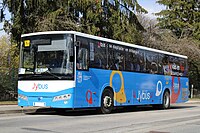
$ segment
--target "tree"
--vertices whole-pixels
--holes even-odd
[[[17,87],[17,80],[18,64],[19,60],[18,51],[16,46],[10,44],[10,41],[8,37],[6,36],[2,36],[0,39],[0,73],[0,93],[3,93],[9,91],[16,91]]]
[[[175,52],[189,56],[188,57],[188,62],[190,70],[189,73],[190,82],[192,85],[193,83],[196,88],[200,88],[200,57],[200,5],[200,1],[198,0],[158,0],[157,2],[166,6],[166,10],[162,10],[162,11],[156,14],[160,16],[158,25],[161,28],[165,29],[169,29],[167,36],[164,34],[166,39],[165,40],[165,44],[162,45],[163,48],[167,46],[169,51]]]
[[[60,1],[52,0],[3,0],[2,6],[0,6],[1,12],[1,21],[4,21],[4,29],[7,33],[11,33],[11,44],[20,44],[21,34],[29,33],[33,32],[44,31],[73,30],[114,39],[135,43],[139,43],[141,40],[141,33],[144,29],[139,23],[135,14],[137,12],[146,13],[146,10],[141,7],[137,2],[137,0],[64,0]],[[18,49],[6,42],[7,38],[2,38],[0,46],[1,54],[0,59],[2,60],[0,70],[0,88],[2,92],[14,89],[18,83],[10,81],[17,77],[17,73],[13,74],[18,66],[17,62],[18,58]],[[4,14],[3,12],[6,7],[11,14],[11,20],[5,20]]]
[[[191,37],[178,38],[171,30],[167,29],[160,29],[158,26],[156,21],[143,15],[138,15],[138,19],[145,29],[145,32],[143,33],[142,40],[142,45],[153,48],[171,52],[179,54],[186,55],[188,58],[189,72],[189,74],[190,86],[192,83],[197,90],[200,95],[200,48],[199,50],[200,43],[199,41]]]
[[[4,0],[3,3],[4,7],[8,7],[8,8],[12,15],[11,22],[5,20],[5,30],[12,33],[12,38],[19,43],[21,34],[40,31],[55,30],[72,30],[79,31],[91,34],[129,42],[140,42],[141,32],[143,28],[138,21],[135,12],[146,13],[147,11],[140,6],[137,2],[137,0],[65,0],[61,1],[49,0]]]
[[[160,18],[158,18],[159,22],[160,23],[158,23],[160,27],[166,29],[170,29],[178,38],[191,37],[191,36],[196,39],[199,40],[200,40],[200,1],[198,0],[158,0],[157,2],[162,5],[166,6],[166,10],[163,10],[155,15],[160,15]]]

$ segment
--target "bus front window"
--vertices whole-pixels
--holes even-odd
[[[21,60],[19,72],[19,76],[34,75],[41,75],[43,76],[39,76],[44,78],[47,77],[60,76],[60,77],[69,79],[73,78],[74,70],[74,61],[70,60],[73,55],[73,38],[69,35],[50,35],[46,36],[41,36],[37,37],[33,36],[28,38],[24,38],[23,40],[24,42],[23,43],[28,40],[30,43],[27,47],[23,44],[21,56]]]

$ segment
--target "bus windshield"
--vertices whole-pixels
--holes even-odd
[[[40,77],[39,79],[43,78],[47,78],[49,79],[53,78],[64,79],[72,79],[74,74],[74,70],[73,47],[73,37],[70,35],[42,35],[38,36],[32,36],[26,37],[22,39],[21,56],[20,66],[19,71],[19,77],[23,78],[31,78],[31,79],[37,76],[37,78]]]

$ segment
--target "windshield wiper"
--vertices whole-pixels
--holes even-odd
[[[41,77],[41,75],[38,75],[32,74],[30,75],[25,75],[26,80],[28,78],[38,77]],[[25,78],[24,77],[18,76],[19,81],[20,80]]]
[[[61,79],[62,79],[62,77],[55,75],[57,74],[53,74],[48,70],[40,73],[43,74],[48,74],[56,78]]]

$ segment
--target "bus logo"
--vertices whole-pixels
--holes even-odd
[[[92,101],[92,93],[89,89],[86,93],[86,101],[90,104],[94,103]]]
[[[140,103],[142,100],[149,100],[151,97],[150,91],[149,93],[147,90],[141,90],[143,91],[138,91],[138,95],[137,99]]]
[[[160,96],[162,91],[162,82],[160,80],[157,82],[156,93],[155,95],[157,96]]]
[[[80,83],[82,82],[82,72],[78,72],[78,77],[77,75],[78,83]]]
[[[40,89],[41,90],[48,89],[48,84],[42,84],[38,83],[37,85],[35,82],[32,88],[32,90],[38,91],[36,90]]]

